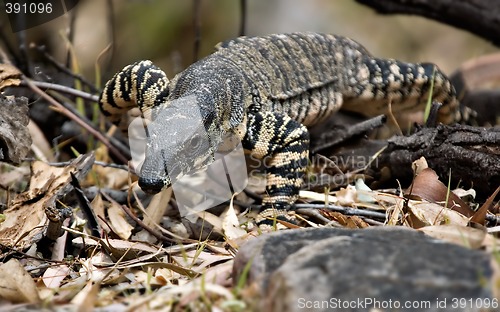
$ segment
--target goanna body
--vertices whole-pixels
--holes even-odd
[[[155,192],[171,183],[166,163],[181,162],[181,173],[211,162],[215,148],[227,133],[237,135],[242,141],[243,147],[251,151],[256,158],[269,158],[267,165],[267,187],[264,202],[266,208],[288,208],[297,198],[307,164],[309,149],[309,137],[307,128],[324,120],[341,108],[369,116],[385,113],[390,101],[393,112],[419,110],[427,100],[432,80],[434,80],[432,97],[443,104],[439,117],[442,122],[451,122],[457,118],[458,106],[454,90],[446,76],[433,64],[413,64],[373,57],[358,43],[347,38],[327,34],[307,33],[294,33],[252,37],[242,37],[219,44],[216,52],[190,66],[169,81],[163,72],[148,61],[142,61],[128,66],[118,73],[107,83],[100,100],[102,110],[114,123],[120,123],[123,114],[131,107],[138,105],[144,112],[154,107],[167,107],[177,100],[189,97],[195,98],[210,142],[200,147],[187,139],[180,149],[184,152],[169,150],[160,152],[163,145],[150,138],[146,159],[140,174],[139,184],[144,190]],[[176,157],[187,153],[190,157]],[[166,123],[177,122],[170,118]]]

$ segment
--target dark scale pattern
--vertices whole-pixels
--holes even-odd
[[[174,100],[195,95],[203,118],[204,126],[214,146],[196,155],[192,163],[205,164],[204,159],[208,159],[223,135],[233,133],[240,137],[245,148],[251,151],[255,157],[267,160],[267,194],[264,200],[266,208],[286,208],[293,204],[297,198],[308,161],[309,139],[307,128],[325,119],[341,108],[371,116],[387,112],[387,104],[391,102],[393,112],[421,109],[426,102],[432,78],[434,82],[433,98],[444,103],[440,117],[443,122],[457,121],[458,105],[454,90],[446,76],[433,64],[411,64],[388,59],[374,58],[358,43],[350,39],[333,35],[312,33],[294,33],[252,37],[242,37],[220,43],[216,52],[192,65],[169,81],[163,72],[148,61],[143,61],[127,66],[107,83],[100,100],[102,111],[115,123],[121,123],[121,115],[136,104],[144,111],[152,107],[166,107]],[[170,184],[168,174],[161,168],[166,159],[157,159],[158,155],[168,154],[169,150],[154,154],[148,150],[139,182],[143,189],[153,191]],[[148,147],[160,145],[150,141]]]

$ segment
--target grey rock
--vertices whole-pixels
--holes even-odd
[[[251,241],[241,248],[235,260],[234,272],[236,282],[246,265],[251,260],[248,282],[258,285],[262,299],[261,308],[266,311],[369,311],[375,308],[381,308],[373,311],[478,311],[493,301],[489,284],[492,274],[489,255],[481,251],[468,249],[431,238],[418,231],[397,227],[374,227],[362,230],[336,229],[330,228],[283,231],[261,236]],[[415,305],[413,309],[405,308],[406,304]]]

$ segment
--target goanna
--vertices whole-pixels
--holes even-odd
[[[154,193],[171,184],[171,177],[211,163],[216,149],[226,135],[235,135],[241,140],[243,147],[251,152],[256,159],[268,158],[266,171],[267,179],[266,193],[263,208],[288,209],[297,199],[308,162],[309,138],[307,127],[320,123],[341,108],[370,116],[386,112],[389,101],[394,113],[421,110],[428,97],[433,79],[432,97],[443,104],[438,116],[441,122],[450,123],[458,118],[458,105],[454,89],[446,76],[433,63],[414,64],[374,57],[362,46],[353,40],[335,35],[314,33],[292,33],[252,37],[242,37],[218,44],[216,52],[193,64],[169,81],[163,71],[148,61],[141,61],[127,66],[107,82],[100,99],[101,110],[117,125],[124,120],[122,116],[132,107],[137,106],[144,112],[152,108],[165,108],[178,103],[174,116],[163,116],[159,123],[174,123],[175,127],[165,127],[164,133],[150,137],[147,146],[146,158],[140,173],[139,184],[143,190]],[[182,99],[195,99],[202,123],[190,122],[193,113],[184,108]],[[177,130],[192,134],[175,144],[166,144]],[[206,140],[201,140],[199,133],[206,133]],[[168,164],[177,167],[167,169]]]

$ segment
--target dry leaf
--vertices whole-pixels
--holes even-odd
[[[337,198],[338,200],[338,204],[342,206],[351,206],[356,203],[357,199],[357,193],[355,187],[351,185],[349,185],[345,188],[341,188],[341,190],[337,192],[336,193]]]
[[[71,303],[78,306],[77,312],[93,312],[95,309],[100,288],[100,285],[97,283],[92,283],[92,281],[88,281],[86,286],[71,300]]]
[[[357,191],[357,193],[356,197],[358,202],[367,203],[375,203],[376,201],[373,195],[375,195],[375,191],[374,193],[364,182],[362,178],[358,178],[355,183],[355,187]]]
[[[216,233],[222,234],[223,231],[222,226],[222,220],[220,217],[213,214],[207,211],[193,211],[193,214],[206,221],[212,225],[213,227],[213,231]]]
[[[226,237],[231,240],[236,239],[243,236],[247,234],[245,230],[241,228],[238,218],[235,212],[233,203],[234,194],[231,199],[230,204],[226,209],[221,215],[220,217],[222,220],[222,229],[225,236]]]
[[[110,221],[110,225],[114,233],[118,235],[121,239],[127,240],[131,235],[134,228],[127,220],[126,215],[122,208],[116,202],[112,202],[108,208],[107,213],[108,211],[108,216]]]
[[[440,181],[435,171],[429,168],[425,168],[421,173],[416,176],[411,186],[406,190],[405,195],[412,197],[415,196],[426,200],[430,202],[445,202],[448,192],[448,188]],[[449,196],[447,204],[447,208],[455,210],[461,213],[467,217],[471,217],[474,213],[473,211],[465,202],[452,192],[449,192]]]
[[[160,224],[162,219],[165,214],[166,209],[167,210],[172,193],[173,188],[169,187],[154,195],[145,211],[143,223],[147,226],[153,228],[157,225]]]
[[[432,237],[439,239],[469,248],[476,249],[481,247],[484,240],[487,232],[484,227],[480,228],[475,228],[466,226],[456,225],[441,225],[437,226],[428,226],[418,229],[423,232]]]
[[[212,266],[216,263],[224,262],[233,259],[233,256],[225,254],[213,254],[213,253],[201,250],[193,250],[183,254],[182,256],[174,256],[171,258],[178,263],[183,266],[190,267],[194,271],[199,273],[203,273],[206,268]]]
[[[475,190],[471,188],[472,189],[465,190],[461,188],[456,188],[458,189],[453,190],[453,194],[454,193],[461,198],[465,200],[467,200],[464,198],[468,198],[475,199],[476,197],[476,192]]]
[[[104,232],[108,233],[111,231],[110,227],[107,222],[105,222],[106,218],[105,209],[105,204],[102,198],[102,194],[98,192],[92,201],[90,205],[96,217],[97,222],[101,228]]]
[[[47,288],[59,288],[62,282],[70,272],[71,271],[69,267],[65,265],[58,265],[56,266],[52,266],[48,268],[47,269],[44,273],[42,277],[42,280],[44,284]]]
[[[232,282],[233,258],[224,263],[215,265],[210,267],[203,273],[203,277],[208,283],[217,284],[222,286],[229,287],[228,288],[232,286]]]
[[[425,157],[421,156],[423,157],[421,157],[413,162],[412,163],[412,168],[413,172],[417,175],[419,174],[425,169],[429,167]]]
[[[93,160],[92,154],[80,156],[69,165],[65,167],[58,167],[50,166],[45,163],[38,161],[33,162],[31,166],[32,175],[30,181],[30,186],[28,190],[16,196],[7,209],[3,212],[6,218],[4,222],[0,223],[0,243],[12,247],[24,248],[31,245],[41,239],[48,225],[47,211],[51,213],[51,218],[59,217],[55,202],[60,197],[67,194],[72,187],[69,183],[71,179],[70,172],[77,172],[79,176],[86,174]]]
[[[98,176],[99,183],[93,182],[91,183],[95,184],[99,184],[101,187],[106,188],[115,189],[119,189],[123,187],[127,187],[129,182],[129,172],[118,168],[99,166],[94,166],[93,171],[96,175],[89,176],[90,179],[94,176]]]
[[[392,194],[379,192],[375,192],[374,197],[379,203],[384,203],[390,205],[395,205],[400,201],[402,200],[402,197]]]
[[[472,222],[484,225],[486,220],[486,215],[489,210],[493,207],[493,202],[500,190],[500,185],[494,192],[478,210],[471,219],[471,223]]]
[[[0,298],[16,303],[29,303],[36,304],[40,302],[40,298],[34,281],[18,260],[12,259],[7,262],[0,265]]]
[[[461,72],[462,82],[465,83],[464,89],[469,90],[475,90],[480,89],[500,79],[500,53],[496,52],[490,54],[484,55],[470,59],[462,64],[458,70]]]
[[[0,91],[5,88],[8,87],[13,86],[17,86],[20,84],[21,80],[22,73],[15,67],[9,64],[2,63],[4,64],[0,64]]]
[[[24,166],[18,167],[7,164],[3,164],[5,169],[6,170],[2,169],[3,172],[0,173],[0,184],[2,188],[7,189],[12,189],[16,190],[19,189],[21,184],[25,183],[30,174],[30,170],[28,166]]]
[[[330,220],[336,221],[340,224],[345,227],[354,229],[359,228],[364,228],[369,227],[369,224],[364,221],[358,216],[347,216],[339,212],[324,209],[320,209],[320,213],[324,216]]]
[[[419,228],[424,226],[446,224],[451,224],[456,225],[465,226],[469,223],[469,219],[461,214],[455,211],[434,203],[410,201],[408,203],[409,212],[411,212],[410,217],[412,222],[413,228]]]
[[[32,138],[32,143],[31,148],[35,155],[37,160],[41,160],[45,162],[51,162],[55,161],[55,155],[50,144],[47,140],[43,132],[38,125],[34,122],[30,120],[27,127]]]

